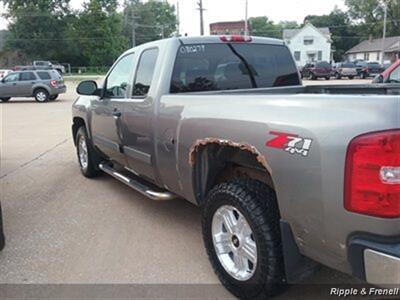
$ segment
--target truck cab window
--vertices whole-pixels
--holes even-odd
[[[138,67],[132,92],[132,96],[137,97],[143,97],[147,96],[152,80],[157,59],[158,55],[158,49],[148,49],[150,50],[145,50],[141,56]]]
[[[127,95],[127,91],[130,79],[130,75],[133,68],[134,63],[133,59],[134,55],[133,53],[125,56],[116,64],[106,80],[105,97],[108,98],[125,98]]]
[[[297,68],[293,61],[291,54],[286,47],[279,45],[253,44],[228,44],[219,44],[187,45],[179,47],[173,73],[170,90],[171,93],[178,93],[223,90],[230,90],[298,85],[300,84],[298,77]]]
[[[400,66],[398,67],[394,70],[392,72],[390,75],[389,80],[389,82],[394,83],[400,83]]]

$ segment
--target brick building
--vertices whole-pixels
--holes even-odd
[[[224,34],[233,35],[233,34],[244,35],[245,33],[245,21],[233,21],[229,22],[218,22],[210,24],[210,34],[213,35],[226,35]],[[248,29],[250,33],[251,31],[251,26],[249,23],[249,27]]]

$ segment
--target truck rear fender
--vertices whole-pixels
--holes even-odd
[[[272,171],[266,159],[254,146],[244,143],[240,143],[232,141],[215,138],[204,138],[196,141],[189,151],[189,163],[193,168],[193,173],[194,192],[198,204],[201,205],[209,190],[217,183],[243,177],[252,178],[263,182],[272,188],[274,188],[272,177]]]

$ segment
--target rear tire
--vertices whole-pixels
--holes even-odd
[[[34,96],[36,101],[40,103],[42,103],[47,102],[50,98],[48,91],[44,89],[40,88],[34,91]]]
[[[10,97],[3,97],[5,98],[0,98],[0,101],[3,102],[7,102],[12,98]]]
[[[92,178],[98,176],[101,172],[97,167],[100,162],[97,158],[99,156],[95,152],[86,132],[86,128],[82,125],[78,130],[75,139],[78,160],[80,167],[81,173],[88,178]]]
[[[349,78],[348,76],[349,80],[353,80],[354,78],[354,76],[349,76]]]
[[[232,294],[241,299],[265,299],[281,292],[286,288],[285,276],[279,224],[279,215],[276,203],[276,197],[274,191],[260,182],[243,179],[232,182],[217,184],[210,192],[202,208],[202,221],[203,239],[211,265],[222,283]],[[243,224],[247,224],[246,230],[240,229]],[[250,236],[248,227],[252,230]],[[227,213],[228,218],[222,217]],[[249,243],[254,244],[250,249]],[[229,223],[233,226],[224,225]],[[247,235],[242,233],[247,231]],[[253,264],[250,256],[254,260]],[[218,228],[222,228],[219,232]]]
[[[330,76],[326,76],[325,78],[326,80],[330,80]]]

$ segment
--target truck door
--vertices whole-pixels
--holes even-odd
[[[154,169],[152,164],[154,153],[153,122],[154,116],[154,100],[149,93],[159,52],[158,48],[151,48],[143,51],[140,56],[137,66],[130,98],[125,103],[123,119],[123,149],[130,169],[136,173],[146,177],[152,180],[155,178]]]
[[[123,106],[127,96],[128,87],[129,87],[134,64],[134,53],[130,53],[119,60],[112,68],[105,80],[103,91],[103,96],[98,98],[92,102],[92,110],[91,131],[94,145],[104,154],[110,159],[119,163],[125,166],[125,157],[122,151],[122,124]]]

